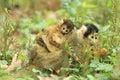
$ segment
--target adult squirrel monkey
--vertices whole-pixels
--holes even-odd
[[[98,38],[97,40],[97,37],[94,35],[97,34],[99,30],[98,29],[94,24],[88,23],[86,23],[81,26],[83,27],[79,27],[81,28],[75,30],[71,36],[68,42],[68,44],[71,48],[71,53],[74,54],[75,52],[76,57],[81,61],[79,62],[84,63],[85,60],[83,60],[87,57],[84,57],[89,55],[86,53],[86,49],[89,50],[91,45],[91,43],[93,43],[97,42]]]
[[[75,31],[74,32],[70,38],[69,40],[69,44],[73,46],[75,46],[79,45],[85,41],[85,39],[89,40],[90,38],[91,41],[95,40],[97,41],[97,37],[93,37],[94,35],[94,34],[98,33],[99,30],[98,29],[94,24],[88,23],[86,23],[83,25],[82,26],[80,29],[78,29]],[[91,36],[92,34],[92,38]],[[96,41],[94,41],[94,42],[95,42]]]
[[[36,74],[31,74],[33,72],[30,70],[34,68],[39,69],[41,70],[45,68],[50,68],[54,70],[57,70],[61,68],[62,67],[68,67],[69,65],[68,60],[69,62],[68,57],[68,55],[65,49],[63,48],[66,46],[64,46],[66,42],[71,35],[74,28],[74,25],[72,21],[67,19],[66,19],[61,22],[55,25],[53,25],[44,29],[38,34],[35,40],[36,42],[37,43],[33,44],[32,49],[29,55],[30,55],[30,61],[28,66],[27,64],[27,69],[29,70],[23,70],[19,71],[20,72],[11,77],[17,77],[15,78],[19,77],[19,74],[22,74],[20,77],[22,76],[25,77],[25,75],[23,74],[21,73],[29,74],[30,73],[32,78],[33,75],[36,79],[34,80],[38,80],[38,77],[37,79]],[[18,62],[19,59],[16,59],[18,57],[15,57],[15,62]],[[21,65],[23,63],[17,63]]]
[[[31,63],[29,64],[35,65],[36,68],[45,68],[49,67],[53,69],[54,70],[60,69],[60,67],[64,67],[68,66],[68,54],[66,53],[65,46],[66,41],[68,40],[71,35],[73,30],[74,30],[74,25],[72,21],[67,19],[66,19],[61,22],[55,25],[53,25],[43,29],[37,36],[35,41],[36,41],[35,45],[34,43],[30,56],[31,54],[30,59],[31,57],[30,61]]]

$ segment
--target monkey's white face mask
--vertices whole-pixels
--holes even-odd
[[[88,38],[91,42],[96,43],[98,42],[98,35],[97,34],[99,33],[95,33],[90,35],[89,34]]]
[[[87,30],[87,28],[84,24],[80,29],[78,29],[76,33],[77,33],[77,36],[80,41],[84,40],[84,35]],[[95,43],[98,41],[97,33],[91,33],[93,34],[89,34],[87,38],[88,39],[92,42]]]

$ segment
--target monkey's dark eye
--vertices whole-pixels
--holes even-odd
[[[91,38],[94,38],[94,36],[91,36]]]
[[[97,39],[97,37],[94,38]]]
[[[90,50],[93,51],[93,49]]]
[[[63,30],[65,29],[64,27]]]
[[[67,33],[70,31],[66,30]]]

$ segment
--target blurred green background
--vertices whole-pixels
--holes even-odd
[[[93,59],[91,62],[91,66],[88,72],[87,76],[83,76],[79,75],[80,71],[70,71],[71,74],[74,74],[74,80],[80,79],[81,80],[96,80],[96,76],[97,72],[98,71],[100,75],[99,75],[97,79],[100,80],[110,80],[109,77],[111,74],[113,70],[113,68],[117,60],[116,57],[120,48],[120,30],[120,7],[120,0],[0,0],[0,51],[0,56],[1,62],[2,60],[4,64],[9,64],[12,58],[15,53],[21,53],[22,50],[27,50],[28,53],[30,49],[30,46],[34,43],[34,39],[37,33],[43,28],[53,24],[59,21],[59,20],[68,18],[72,20],[75,24],[75,26],[79,28],[83,23],[88,22],[93,23],[98,27],[100,31],[98,36],[100,37],[99,43],[108,50],[107,57],[104,58],[98,61],[97,61]],[[76,62],[76,67],[73,67],[76,69],[81,66],[79,66]],[[99,48],[101,46],[97,46],[99,50]],[[96,65],[98,66],[93,66]]]

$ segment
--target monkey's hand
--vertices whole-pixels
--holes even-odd
[[[43,35],[41,36],[47,48],[50,52],[53,52],[57,50],[58,49],[60,48],[52,45],[54,44],[51,44],[47,35]]]
[[[53,33],[49,41],[51,44],[57,47],[61,47],[59,46],[62,45],[64,41],[63,35],[60,33]]]

